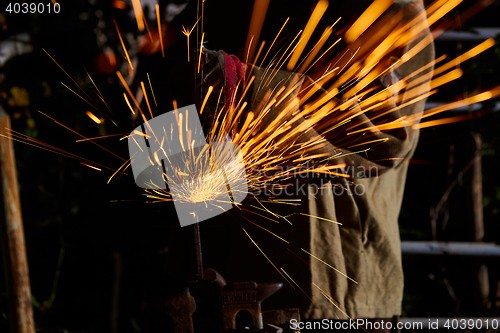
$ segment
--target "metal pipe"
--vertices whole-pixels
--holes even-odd
[[[471,29],[473,31],[445,31],[441,33],[437,39],[439,41],[447,41],[445,40],[454,41],[458,40],[461,41],[481,41],[485,40],[489,38],[496,38],[496,36],[500,34],[500,28],[492,27],[476,27]]]
[[[402,254],[435,255],[471,256],[500,257],[500,246],[495,244],[485,243],[448,242],[420,241],[402,241],[401,244]]]

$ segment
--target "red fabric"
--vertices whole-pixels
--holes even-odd
[[[229,55],[224,52],[225,62],[225,86],[226,106],[226,110],[230,109],[240,98],[239,94],[243,91],[245,84],[245,73],[246,67],[237,57],[233,55]]]

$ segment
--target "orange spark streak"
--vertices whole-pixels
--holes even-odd
[[[109,179],[108,178],[107,184],[109,184],[111,180],[119,171],[121,169],[128,164],[131,164],[131,159],[127,160],[126,159],[125,163],[120,166],[121,167],[117,169]],[[123,168],[125,169],[128,167]]]
[[[240,132],[245,134],[248,127],[252,121],[254,117],[254,113],[250,111],[247,115],[246,119],[242,128]]]
[[[134,69],[132,63],[127,50],[123,41],[123,39],[119,30],[118,26],[114,17],[113,16],[113,21],[119,37],[121,44],[125,54],[127,60],[131,70],[132,72]]]
[[[493,38],[489,38],[480,44],[445,64],[434,70],[434,75],[437,75],[451,68],[456,66],[461,63],[474,57],[495,45],[495,41]]]
[[[94,81],[91,76],[85,68],[87,75],[91,81],[97,92],[97,94],[98,96],[105,105],[112,115],[113,115],[113,113],[111,109],[108,104],[104,98],[104,97],[102,94]],[[112,121],[107,115],[103,113],[106,117]],[[114,121],[113,122],[114,124]],[[116,123],[115,124],[116,126]]]
[[[423,118],[429,117],[439,113],[475,103],[481,102],[495,97],[500,96],[500,86],[495,87],[495,88],[485,92],[477,94],[468,98],[441,106],[436,107],[425,111],[422,117]]]
[[[67,126],[58,121],[44,113],[38,110],[38,112],[55,122],[57,124],[72,132],[85,139],[87,139],[85,136]],[[122,160],[125,161],[125,159],[116,154],[109,150],[105,148],[91,140],[88,141],[92,142],[95,145],[117,157]]]
[[[136,106],[140,112],[144,120],[146,121],[143,112],[134,96],[131,91],[128,85],[122,75],[118,70],[116,73],[120,80],[122,84],[126,90]]]
[[[157,104],[155,96],[151,82],[149,75],[149,73],[147,73],[148,81],[149,82],[152,94],[155,104],[156,107],[157,105]]]
[[[99,110],[100,109],[88,101],[83,97],[76,92],[65,84],[61,82],[62,85],[74,94],[80,98],[91,106],[95,108],[97,110]]]
[[[197,70],[198,74],[200,72],[201,60],[203,45],[204,37],[205,33],[203,31],[201,39],[200,48],[198,64],[198,72]]]
[[[160,17],[160,11],[159,4],[156,4],[155,9],[156,7],[156,13],[158,29],[160,42],[160,43],[163,59],[165,56],[163,42],[162,31],[162,27]]]
[[[322,35],[307,57],[306,57],[298,71],[300,73],[304,73],[304,70],[306,70],[310,64],[315,58],[330,36],[333,31],[332,26],[328,26],[324,31]]]
[[[82,142],[96,139],[100,139],[105,138],[117,136],[127,135],[130,133],[126,132],[128,133],[123,133],[113,134],[102,136],[90,138],[82,139],[74,141],[76,142]],[[142,132],[141,134],[143,134]]]
[[[302,247],[301,250],[308,254],[312,257],[321,262],[327,266],[334,270],[343,276],[347,278],[357,284],[359,283],[355,281],[355,280],[351,278],[344,273],[340,271],[331,265],[327,263],[319,258],[313,255],[304,249]]]
[[[266,207],[262,205],[261,201],[258,200],[258,202],[265,208],[257,207],[259,206],[250,205],[250,207],[263,211],[272,215],[278,218],[280,218],[280,216],[267,209]],[[276,223],[280,223],[279,221],[273,220],[265,216],[261,215],[258,215],[264,217]]]
[[[82,97],[77,94],[82,99],[97,110],[99,110],[95,103],[92,99],[78,83],[71,77],[55,59],[44,49],[42,47],[42,49],[51,59],[71,80],[94,104],[93,104],[86,100]]]
[[[214,136],[217,134],[217,129],[219,125],[219,120],[223,110],[224,110],[225,106],[221,106],[223,107],[221,108],[213,126],[213,130],[211,131],[210,138],[209,142],[213,141]],[[223,87],[220,91],[217,105],[216,110],[220,110],[218,108],[219,102],[223,92]]]
[[[345,311],[340,308],[337,301],[336,301],[322,289],[315,283],[313,281],[313,285],[317,287],[320,291],[323,296],[333,305],[341,312],[352,321],[355,322]],[[364,328],[362,329],[366,331]]]
[[[473,113],[470,114],[462,115],[441,119],[430,121],[425,122],[413,125],[411,129],[420,129],[435,126],[463,121],[473,119],[479,117]]]
[[[322,154],[318,154],[310,156],[298,158],[299,159],[292,160],[293,163],[302,161],[307,160],[315,159],[318,158],[323,157],[330,156],[330,153],[320,153]]]
[[[249,50],[249,60],[251,64],[255,53],[255,47],[259,40],[262,29],[264,23],[268,8],[270,0],[255,0],[254,4],[250,24],[245,45],[245,50]],[[254,47],[250,48],[251,43],[249,42],[253,39],[255,40]]]
[[[405,63],[415,56],[433,42],[433,37],[430,35],[428,35],[419,42],[404,54],[401,58],[401,64]]]
[[[261,46],[260,46],[254,59],[254,62],[256,62],[260,56],[261,53],[264,47],[266,42],[264,41],[262,41]],[[251,74],[250,72],[249,75]]]
[[[111,168],[95,162],[91,160],[84,158],[72,153],[68,152],[56,147],[35,139],[26,135],[13,131],[12,129],[6,128],[6,130],[10,132],[8,135],[0,134],[0,136],[19,142],[41,149],[80,161],[84,161],[88,163],[92,163],[108,170],[115,171],[115,169]]]
[[[357,144],[347,147],[350,148],[348,149],[359,146],[373,143],[378,142],[385,142],[389,140],[389,138],[380,138],[382,139],[378,139]]]
[[[272,81],[283,65],[293,53],[293,52],[300,42],[300,38],[299,40],[295,46],[293,46],[294,41],[304,32],[301,29],[299,32],[289,45],[283,54],[277,62],[276,68],[272,71],[264,85],[264,86],[268,86],[271,81]],[[288,51],[291,47],[293,47],[292,48],[289,54],[288,55]]]
[[[147,105],[147,106],[151,116],[151,120],[153,117],[153,116],[151,108],[148,97],[147,96],[147,95],[143,81],[141,81],[141,86]]]
[[[286,69],[290,71],[294,68],[297,63],[309,40],[317,25],[321,19],[329,5],[329,2],[326,0],[320,0],[315,7],[307,23],[298,45],[295,50],[286,68]]]
[[[143,17],[143,19],[145,26],[147,30],[147,32],[151,42],[152,43],[154,42],[153,37],[150,30],[149,26],[145,17]]]
[[[139,149],[143,152],[144,152],[144,151],[133,136],[132,137],[132,138]]]
[[[288,280],[275,265],[267,256],[261,249],[258,245],[251,237],[245,229],[243,227],[243,230],[247,236],[248,236],[251,241],[257,248],[262,254],[271,264],[286,281],[294,288]]]
[[[135,113],[130,103],[126,94],[127,93],[123,93],[124,98],[126,102],[132,113],[133,114],[135,115]]]
[[[430,26],[436,22],[441,18],[448,13],[459,4],[464,0],[447,0],[449,1],[444,1],[442,6],[439,7],[436,11],[429,15],[428,13],[427,17],[428,25]]]
[[[300,215],[302,215],[315,218],[327,221],[328,222],[334,223],[340,225],[342,225],[342,223],[335,221],[325,218],[317,216],[315,216],[303,213],[300,213]]]
[[[267,57],[273,46],[277,39],[281,33],[283,29],[289,20],[289,17],[288,17],[285,22],[282,26],[275,38],[271,44],[269,48],[261,62],[259,66],[260,67],[262,67],[263,63]]]
[[[255,223],[248,219],[244,216],[239,213],[237,213],[250,223],[258,227],[271,234],[282,241],[288,244],[290,243],[286,240],[267,229]],[[261,217],[271,221],[279,224],[281,222],[272,219],[268,217],[257,213],[257,212],[243,208],[242,209],[242,210],[247,212]]]
[[[100,124],[102,123],[101,119],[100,119],[93,114],[89,111],[86,111],[87,116],[95,122],[95,123]]]
[[[268,220],[279,224],[281,222],[271,219],[271,218],[260,214],[254,211],[245,209],[246,208],[241,208],[239,209],[250,213],[259,216]],[[261,228],[274,235],[278,238],[282,239],[283,240],[281,237],[279,237],[268,230],[262,227],[247,219],[247,221],[251,223],[256,225],[256,226]],[[261,210],[267,212],[265,209],[252,205],[250,205],[250,207]],[[286,241],[284,241],[288,243],[290,242]],[[278,216],[277,216],[278,218],[280,217]]]
[[[189,44],[190,36],[194,29],[195,28],[202,17],[201,15],[190,30],[189,28],[189,30],[182,25],[182,31],[181,31],[187,38],[187,48],[188,58],[188,62],[190,62],[190,57]]]
[[[245,67],[248,66],[248,61],[250,50],[251,46],[252,48],[253,37],[254,37],[253,35],[250,41],[249,45],[247,49],[247,54],[245,62]]]
[[[83,165],[84,165],[93,169],[100,171],[102,171],[102,169],[98,168],[82,162],[79,163]]]
[[[205,96],[204,100],[200,109],[200,116],[203,112],[204,110],[204,106],[205,107],[209,97],[210,97],[211,94],[213,90],[213,86],[209,86],[208,90]]]
[[[394,2],[394,0],[375,0],[366,10],[355,22],[348,30],[345,34],[345,38],[346,42],[351,43],[360,37],[363,32],[370,26],[374,23],[376,19],[380,17]]]
[[[144,15],[143,10],[141,5],[140,0],[132,0],[133,8],[135,15],[139,31],[143,31],[145,27],[144,24]]]
[[[186,150],[184,146],[183,134],[182,126],[183,118],[183,114],[181,113],[179,113],[178,118],[178,122],[179,140],[180,141],[182,148],[182,149],[185,153]]]
[[[429,89],[434,89],[449,82],[457,79],[461,77],[463,73],[462,69],[458,68],[454,70],[441,76],[436,78],[431,81],[431,88]]]
[[[246,80],[249,82],[245,84],[247,85],[246,86],[243,92],[242,96],[246,96],[247,93],[252,84],[255,79],[255,75],[251,77],[250,80]],[[236,109],[240,106],[240,105],[244,98],[241,98],[237,105],[233,108]],[[237,89],[236,90],[237,92]]]
[[[293,283],[300,289],[313,304],[315,304],[315,303],[305,291],[294,281],[291,277],[283,268],[284,267],[280,267],[280,268]]]
[[[327,50],[323,52],[321,56],[316,59],[304,72],[304,73],[308,71],[327,53],[338,43],[343,39],[341,38],[340,38],[336,40]]]

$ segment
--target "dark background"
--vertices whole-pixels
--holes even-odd
[[[112,173],[90,169],[71,159],[15,142],[16,155],[36,324],[40,332],[56,332],[62,329],[77,332],[101,332],[110,330],[114,286],[120,278],[119,332],[141,332],[145,326],[144,301],[160,299],[177,280],[175,272],[181,270],[182,258],[174,258],[169,251],[179,241],[171,237],[179,227],[172,206],[166,203],[146,204],[146,199],[135,186],[130,173],[106,183]],[[19,40],[22,33],[29,33],[29,41],[18,44],[17,54],[0,67],[0,97],[3,106],[11,116],[13,129],[42,141],[117,169],[124,162],[89,143],[75,143],[78,137],[37,112],[42,111],[88,137],[129,132],[134,126],[122,97],[123,90],[114,73],[119,66],[126,72],[123,55],[112,19],[115,17],[132,56],[136,56],[133,45],[139,36],[130,7],[125,10],[113,8],[111,1],[61,0],[61,12],[57,14],[10,14],[0,11],[0,35],[2,42]],[[422,129],[420,144],[410,166],[400,221],[402,240],[432,240],[430,214],[451,182],[459,178],[437,220],[437,241],[470,241],[471,213],[470,186],[467,174],[459,175],[473,156],[471,132],[480,132],[483,139],[482,157],[484,222],[486,231],[485,241],[498,243],[500,239],[500,186],[498,182],[499,114],[492,111],[495,100],[482,104],[483,117],[471,121]],[[499,261],[488,260],[491,291],[489,302],[480,305],[471,287],[475,272],[473,265],[483,259],[406,256],[404,262],[406,285],[403,307],[404,317],[499,316]],[[241,55],[251,14],[253,1],[206,0],[206,48]],[[500,84],[500,49],[498,45],[462,66],[464,77],[440,90],[434,101],[450,101]],[[288,15],[292,19],[283,36],[292,36],[305,25],[315,2],[272,0],[261,38],[271,42]],[[44,52],[43,47],[91,95],[93,89],[84,68],[91,74],[114,114],[117,127],[107,120],[98,126],[84,114],[88,109],[100,117],[111,114],[96,112],[61,84],[78,89]],[[498,27],[499,4],[495,3],[471,20],[458,25],[458,30],[470,30],[474,27]],[[438,41],[436,45],[437,55],[448,53],[450,59],[482,41]],[[7,291],[4,282],[0,291],[0,331],[7,331]],[[124,158],[128,155],[126,142],[111,138],[98,142]],[[335,20],[342,9],[335,1],[331,1],[326,17]],[[118,64],[114,67],[102,59],[104,50],[117,53]],[[452,20],[472,5],[474,1],[466,1],[447,17]],[[363,7],[362,3],[353,2],[349,9],[355,11]],[[453,116],[459,113],[451,111],[441,116]],[[22,53],[23,48],[30,46],[32,51]],[[192,22],[193,17],[188,15],[185,22]]]

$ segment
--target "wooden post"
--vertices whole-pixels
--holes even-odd
[[[23,227],[15,161],[12,140],[2,136],[0,139],[0,182],[1,186],[0,203],[1,210],[0,219],[0,231],[4,258],[8,295],[9,293],[9,316],[11,333],[35,333],[31,298],[31,292]],[[0,133],[5,134],[5,128],[10,128],[10,119],[0,106]]]
[[[475,153],[474,160],[472,168],[472,195],[473,205],[474,227],[474,241],[478,242],[482,242],[484,237],[483,205],[482,172],[482,162],[481,155],[482,141],[481,134],[477,132],[473,132],[472,135],[474,141],[475,147]]]
[[[472,199],[474,222],[474,242],[482,242],[484,238],[483,199],[482,174],[482,160],[481,156],[482,140],[481,134],[478,132],[473,132],[472,137],[474,141],[475,149],[475,154],[472,169]],[[489,304],[489,282],[488,269],[485,263],[481,263],[477,268],[477,282],[480,295],[479,304],[480,308],[487,308],[492,304]]]

